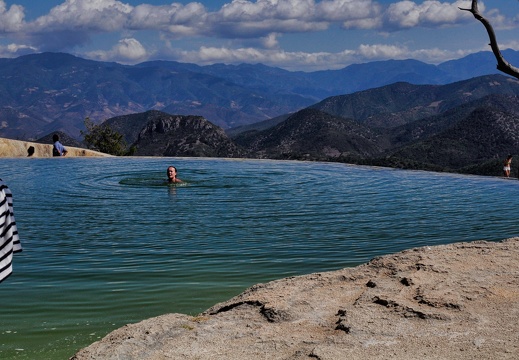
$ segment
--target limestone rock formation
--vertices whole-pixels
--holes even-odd
[[[199,116],[171,115],[155,111],[150,113],[152,119],[142,128],[138,135],[138,139],[133,145],[136,149],[136,155],[145,156],[178,156],[201,157],[244,157],[247,152],[238,146],[225,134],[224,130]]]
[[[483,241],[417,248],[390,255],[375,258],[368,263],[354,268],[287,278],[254,286],[228,301],[216,305],[198,316],[168,314],[126,326],[114,331],[101,340],[78,352],[72,360],[115,359],[321,359],[516,359],[519,354],[519,237],[495,243]]]
[[[32,142],[15,140],[0,138],[0,157],[27,157],[29,148],[32,146],[35,150],[31,157],[52,157],[52,144],[44,144]],[[65,146],[68,152],[66,156],[68,157],[89,156],[110,156],[110,155],[86,149],[67,146]]]

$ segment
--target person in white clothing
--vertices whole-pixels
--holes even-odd
[[[506,178],[510,177],[511,165],[513,155],[507,155],[509,156],[505,159],[503,169],[503,174]]]

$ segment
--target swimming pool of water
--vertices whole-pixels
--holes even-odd
[[[170,158],[30,158],[0,160],[0,176],[13,191],[15,215],[24,251],[14,257],[14,274],[1,284],[2,312],[0,319],[0,359],[66,359],[82,348],[122,325],[170,312],[196,314],[219,302],[238,294],[253,284],[289,276],[332,270],[358,265],[376,256],[414,247],[477,240],[499,240],[519,235],[519,210],[512,200],[519,198],[519,182],[515,180],[352,166],[343,164],[277,161]],[[174,164],[185,184],[174,186],[164,184],[166,167]]]

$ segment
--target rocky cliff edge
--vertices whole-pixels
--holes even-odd
[[[482,241],[418,248],[376,258],[358,267],[288,278],[254,286],[234,298],[214,306],[198,316],[168,314],[126,326],[114,331],[101,340],[79,351],[72,360],[101,359],[298,359],[517,359],[519,355],[519,237],[495,243]]]

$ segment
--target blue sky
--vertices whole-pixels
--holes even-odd
[[[348,0],[204,0],[196,1],[126,0],[0,0],[0,57],[11,58],[26,54],[48,51],[69,53],[88,59],[133,64],[150,60],[172,60],[203,65],[218,63],[234,64],[247,63],[261,63],[290,70],[311,71],[342,68],[351,64],[390,59],[415,59],[433,64],[462,57],[468,54],[489,49],[487,35],[482,24],[469,13],[458,9],[470,7],[470,1]],[[519,0],[493,0],[479,3],[480,11],[493,23],[500,47],[519,50]]]

